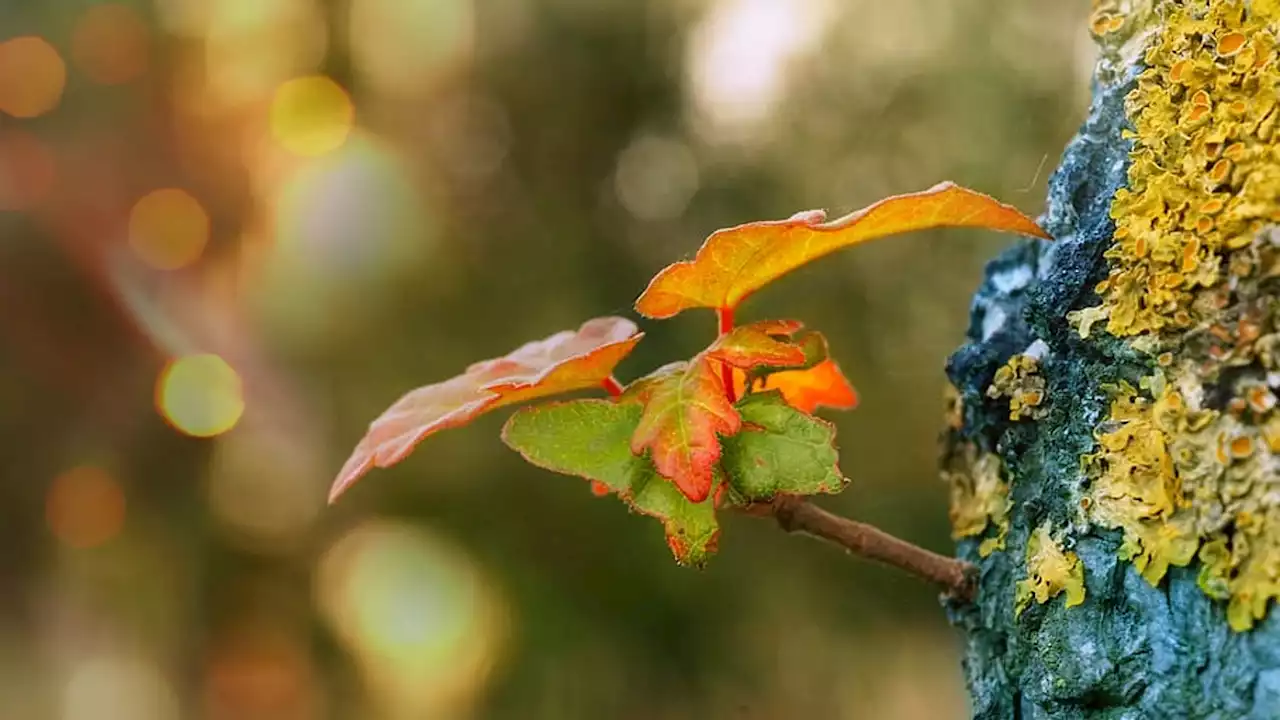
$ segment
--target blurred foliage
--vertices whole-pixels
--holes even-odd
[[[703,573],[676,567],[649,523],[591,495],[585,483],[528,468],[495,437],[504,412],[427,441],[411,461],[369,478],[331,510],[323,506],[327,485],[368,421],[402,392],[596,315],[625,313],[650,276],[717,228],[823,206],[833,215],[949,178],[1038,213],[1047,176],[1085,109],[1093,49],[1084,32],[1085,4],[1039,0],[993,8],[980,0],[647,0],[167,0],[105,4],[83,0],[10,0],[0,5],[0,529],[0,695],[4,718],[793,718],[959,718],[965,715],[956,644],[930,588],[742,518],[727,519],[725,552]],[[828,505],[939,550],[948,548],[944,487],[935,478],[945,355],[959,342],[982,263],[1009,239],[954,230],[871,244],[789,276],[744,305],[740,317],[793,316],[822,331],[863,397],[860,409],[835,419],[851,489]],[[649,337],[619,370],[621,378],[699,349],[714,328],[710,312],[644,325]]]

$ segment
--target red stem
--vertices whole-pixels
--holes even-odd
[[[734,328],[734,309],[727,307],[717,308],[718,328],[719,335],[723,336],[729,332]]]
[[[723,336],[732,330],[734,326],[734,309],[730,307],[717,308],[718,330],[719,336]],[[726,395],[731,403],[737,401],[733,380],[732,367],[726,363],[721,363],[721,373]]]
[[[613,397],[618,397],[623,393],[624,389],[620,382],[612,375],[603,380],[601,384],[608,394]]]

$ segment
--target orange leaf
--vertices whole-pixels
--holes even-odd
[[[708,356],[737,368],[748,370],[762,365],[773,366],[799,366],[805,364],[806,354],[803,348],[791,342],[789,337],[803,327],[802,322],[791,320],[767,320],[737,327],[720,337],[707,351]]]
[[[668,318],[688,308],[704,307],[731,310],[752,293],[777,278],[809,262],[847,246],[900,233],[939,227],[978,227],[1050,239],[1042,229],[1021,212],[986,195],[946,182],[921,192],[890,197],[836,220],[825,222],[824,211],[805,211],[786,220],[756,222],[714,232],[705,242],[692,261],[675,262],[656,275],[634,305],[639,313],[651,318]]]
[[[826,339],[819,333],[810,331],[788,338],[802,327],[798,321],[782,321],[763,321],[739,327],[721,338],[709,350],[707,354],[734,365],[733,382],[736,397],[743,397],[749,376],[752,390],[778,389],[789,405],[810,415],[818,406],[849,410],[857,405],[857,395],[835,361],[830,359]],[[742,352],[730,363],[730,357],[719,355],[722,345]],[[754,355],[744,350],[757,350]],[[782,351],[790,350],[794,356]]]
[[[755,390],[774,389],[779,390],[788,404],[804,413],[812,413],[819,407],[828,407],[838,409],[853,409],[859,401],[856,392],[835,362],[828,358],[811,368],[773,373],[756,381]],[[735,385],[741,394],[745,379],[741,373],[735,371]]]
[[[740,430],[742,420],[726,396],[714,363],[703,354],[686,363],[674,363],[635,383],[628,391],[644,403],[643,413],[631,441],[631,451],[639,456],[647,449],[659,474],[672,481],[685,497],[694,503],[701,503],[709,496],[721,450],[719,435],[732,435]]]
[[[402,460],[426,437],[440,430],[463,425],[485,412],[502,406],[560,393],[598,386],[611,375],[615,366],[630,352],[643,336],[631,321],[618,317],[605,317],[587,321],[576,331],[562,331],[543,340],[527,343],[506,356],[476,363],[467,368],[464,374],[446,381],[418,388],[403,396],[371,424],[367,432],[341,470],[330,491],[330,503],[373,467],[388,467]]]

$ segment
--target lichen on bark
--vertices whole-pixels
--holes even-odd
[[[977,446],[971,442],[959,442],[948,446],[948,455],[942,470],[944,481],[948,483],[951,492],[950,517],[955,540],[986,535],[977,548],[980,557],[986,557],[995,551],[1003,549],[1008,529],[1009,500],[1007,483],[1004,479],[1000,458],[992,452],[979,453]]]
[[[1102,48],[1088,117],[1053,177],[1043,223],[1057,240],[1017,244],[991,263],[973,303],[969,342],[952,356],[947,369],[958,396],[946,438],[944,476],[951,483],[960,555],[981,568],[977,602],[951,606],[953,620],[968,633],[966,664],[977,718],[1280,718],[1280,623],[1268,609],[1280,592],[1280,320],[1280,107],[1280,1],[1263,0],[1105,0],[1096,2],[1090,25]],[[983,504],[973,490],[976,462],[997,457],[1007,509],[999,535],[975,524]],[[1082,597],[1065,583],[1083,580]]]
[[[1046,522],[1029,535],[1026,550],[1027,577],[1017,582],[1015,597],[1015,616],[1021,614],[1033,601],[1042,604],[1059,595],[1065,595],[1064,607],[1073,607],[1082,603],[1085,598],[1082,569],[1078,556],[1073,552],[1063,550],[1050,524]]]

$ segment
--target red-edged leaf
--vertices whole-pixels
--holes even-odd
[[[756,391],[771,389],[779,390],[787,403],[797,409],[810,414],[820,407],[850,409],[856,406],[858,399],[856,393],[834,360],[830,359],[826,340],[820,333],[808,331],[785,341],[780,330],[798,331],[800,324],[793,321],[767,321],[775,324],[755,323],[768,331],[768,341],[787,345],[800,352],[800,358],[789,357],[783,362],[735,363],[737,369],[733,370],[733,382],[736,396],[741,397],[749,390]],[[730,338],[733,334],[754,327],[749,325],[737,329],[722,339]],[[759,353],[756,357],[763,360],[765,354]],[[748,332],[747,337],[754,337],[755,332]],[[781,351],[774,356],[783,357]]]
[[[891,197],[838,219],[826,223],[824,211],[805,211],[785,220],[750,223],[715,232],[707,239],[692,261],[676,262],[657,274],[635,304],[636,310],[649,318],[668,318],[686,309],[700,307],[733,310],[744,298],[773,280],[813,260],[840,249],[874,239],[912,231],[941,227],[978,227],[1048,239],[1047,235],[1035,222],[1011,206],[1005,205],[986,195],[946,182],[924,191]]]
[[[726,363],[736,368],[747,370],[761,366],[802,366],[806,359],[804,348],[790,341],[790,336],[803,327],[802,323],[792,320],[768,320],[737,327],[721,337],[708,349],[707,354],[710,358]]]
[[[731,435],[739,431],[741,424],[739,415],[727,397],[714,364],[703,354],[688,363],[674,363],[639,381],[627,392],[644,402],[644,411],[631,443],[631,451],[638,455],[648,450],[658,473],[671,481],[691,502],[700,503],[707,498],[712,488],[715,467],[720,457],[720,435]]]
[[[373,467],[387,467],[401,461],[426,437],[440,430],[465,424],[484,412],[502,406],[560,393],[598,386],[611,375],[615,366],[631,351],[642,336],[631,321],[618,317],[605,317],[587,321],[576,331],[562,331],[543,340],[527,343],[506,356],[472,364],[462,376],[416,389],[405,395],[374,421],[336,478],[330,493],[330,503]]]

